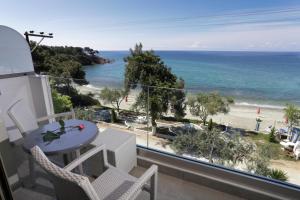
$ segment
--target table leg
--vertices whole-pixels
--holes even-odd
[[[78,166],[79,172],[82,176],[83,174],[83,168],[82,164],[79,164]],[[79,149],[75,151],[76,157],[77,158],[81,157],[80,156],[80,149]]]
[[[63,154],[63,158],[64,166],[68,165],[69,163],[68,154]]]
[[[30,187],[34,187],[35,185],[35,175],[34,162],[33,157],[30,155],[28,155],[29,169],[29,175],[30,183]]]

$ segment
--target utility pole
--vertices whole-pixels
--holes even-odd
[[[50,33],[46,34],[43,32],[35,33],[35,32],[31,30],[32,31],[27,32],[29,31],[27,31],[24,33],[26,41],[27,41],[30,46],[30,43],[29,36],[36,37],[41,37],[41,39],[31,51],[32,52],[36,49],[38,45],[42,42],[44,38],[53,38],[53,33]]]

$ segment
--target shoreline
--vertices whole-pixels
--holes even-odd
[[[277,100],[268,100],[256,99],[258,100],[252,99],[248,99],[235,96],[230,96],[234,98],[235,102],[235,106],[247,107],[264,108],[269,109],[267,108],[274,109],[279,109],[281,110],[285,108],[286,103],[290,103],[286,100],[281,100],[283,101]],[[86,87],[87,90],[94,91],[98,91],[106,87],[118,89],[122,89],[123,88],[122,86],[117,84],[107,85],[104,83],[103,82],[102,86],[98,86],[91,83],[88,84],[81,87]],[[192,94],[196,94],[196,92],[190,92],[194,90],[192,90],[188,92],[187,96],[191,95]],[[87,81],[91,82],[94,80],[89,80]],[[296,104],[297,106],[297,102],[292,104]],[[202,91],[205,92],[207,91]]]
[[[271,125],[277,128],[281,128],[286,127],[284,120],[284,113],[283,106],[276,106],[264,104],[261,105],[257,103],[251,104],[245,102],[241,102],[237,101],[235,104],[230,106],[230,111],[226,114],[221,114],[215,115],[208,118],[212,118],[214,122],[225,125],[231,126],[236,128],[240,128],[248,130],[254,130],[256,123],[256,118],[258,117],[262,119],[260,127],[260,131],[263,132]],[[100,99],[99,98],[99,92],[105,87],[97,87],[90,84],[82,86],[76,85],[75,84],[75,88],[81,93],[86,94],[91,92],[95,94],[96,98]],[[128,102],[123,101],[120,105],[121,109],[129,109],[134,102],[135,97],[138,95],[138,90],[132,90],[128,96]],[[185,118],[192,119],[199,119],[199,117],[192,116],[187,108]],[[258,106],[260,109],[260,115],[257,114],[257,110]],[[168,116],[172,114],[167,113]],[[99,101],[103,104],[101,100]]]

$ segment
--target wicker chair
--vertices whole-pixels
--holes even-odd
[[[48,174],[54,186],[56,193],[58,199],[62,200],[66,199],[79,200],[131,200],[136,199],[143,189],[144,189],[150,193],[150,199],[155,200],[157,193],[157,166],[153,165],[139,178],[134,177],[108,164],[106,154],[105,144],[101,146],[98,146],[83,154],[65,167],[61,168],[50,162],[38,146],[32,147],[31,152],[35,159]],[[104,165],[108,168],[97,178],[91,183],[87,177],[70,172],[86,160],[102,150],[104,161]],[[147,183],[150,179],[150,185]]]
[[[20,133],[15,139],[14,144],[20,145],[23,141],[23,138],[27,136],[26,135],[39,128],[38,123],[60,117],[68,117],[75,118],[75,114],[74,111],[56,114],[50,115],[44,117],[38,118],[36,118],[34,114],[30,109],[28,104],[22,99],[19,100],[15,102],[8,108],[7,113],[10,118],[14,123]],[[34,179],[35,181],[35,177],[33,161],[31,155],[28,154],[29,166],[30,186],[34,186],[35,184]]]
[[[21,134],[19,138],[25,137],[28,134],[32,131],[33,131],[39,128],[38,123],[49,120],[61,117],[66,117],[71,116],[71,118],[75,118],[75,114],[73,110],[69,112],[62,113],[45,116],[40,118],[36,118],[33,112],[29,109],[29,106],[22,98],[14,103],[8,108],[7,113],[8,115],[14,123]]]

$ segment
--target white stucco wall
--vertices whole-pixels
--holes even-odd
[[[34,71],[31,54],[29,46],[25,39],[21,34],[14,30],[8,27],[0,25],[0,75],[12,74],[17,73],[32,72]]]

